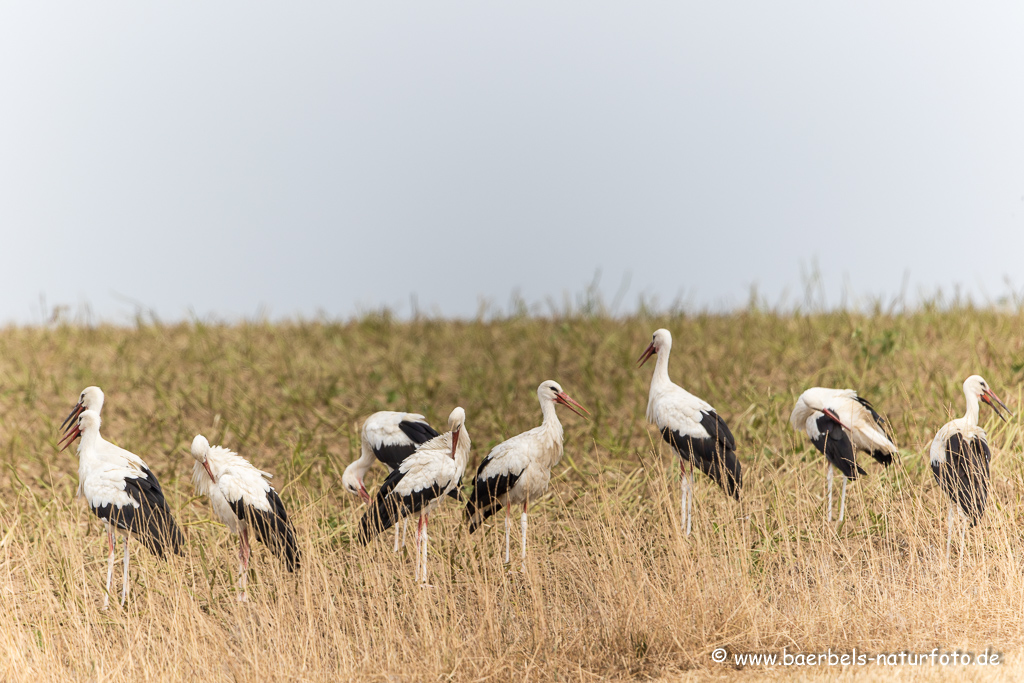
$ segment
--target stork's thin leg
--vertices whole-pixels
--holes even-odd
[[[399,543],[400,537],[399,532],[400,534],[400,524],[395,524],[395,534],[394,547],[393,552],[397,553],[400,549]]]
[[[421,547],[422,539],[423,517],[421,514],[418,519],[417,527],[415,537],[415,551],[416,557],[414,578],[416,582],[420,582],[421,573],[420,568],[422,557]]]
[[[509,506],[506,504],[505,525],[505,548],[504,563],[507,564],[510,562],[510,517]]]
[[[116,555],[115,549],[116,545],[116,541],[113,529],[111,525],[107,522],[106,526],[108,541],[109,554],[108,559],[108,570],[106,584],[106,591],[103,602],[102,609],[107,610],[109,603],[109,596],[112,585],[112,573]]]
[[[841,498],[841,506],[838,521],[841,522],[844,520],[845,502],[848,480],[846,477],[843,477],[843,484]]]
[[[402,535],[401,547],[405,547],[406,544],[407,532],[409,524],[409,517],[403,518]]]
[[[689,536],[691,532],[692,522],[692,499],[693,493],[692,470],[692,463],[688,474],[686,461],[681,461],[681,525],[685,535]]]
[[[521,519],[522,547],[521,550],[521,571],[525,573],[525,564],[527,541],[527,503],[524,501]]]
[[[693,463],[691,460],[689,470],[688,494],[687,499],[687,525],[686,534],[688,537],[691,533],[694,490]]]
[[[948,517],[948,529],[947,544],[946,563],[948,567],[950,560],[951,547],[953,528],[956,509],[954,505],[950,510]]]
[[[428,514],[424,514],[422,518],[423,535],[422,542],[422,551],[423,555],[422,560],[421,578],[424,586],[427,586],[427,566],[428,544]]]
[[[828,497],[827,506],[828,504],[827,517],[827,521],[832,522],[833,478],[833,468],[830,463],[826,463]]]
[[[125,551],[123,565],[124,565],[123,574],[123,585],[121,601],[121,605],[123,606],[127,599],[129,591],[129,551],[130,531],[126,536],[124,546],[125,544]]]
[[[239,585],[241,592],[238,597],[238,602],[247,602],[247,590],[248,568],[250,553],[250,548],[248,536],[248,525],[242,524],[239,530],[240,543],[239,554],[239,570],[240,576],[239,581]]]

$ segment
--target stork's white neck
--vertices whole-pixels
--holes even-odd
[[[967,406],[967,410],[964,419],[968,428],[974,428],[978,427],[980,408],[980,404],[978,396],[972,392],[967,392],[965,389],[965,394]]]
[[[665,345],[656,354],[657,358],[654,372],[651,383],[652,389],[656,388],[660,388],[671,383],[668,372],[668,367],[671,348],[669,345]]]
[[[350,464],[346,469],[344,474],[350,474],[356,477],[362,483],[366,473],[372,466],[376,460],[376,457],[368,444],[364,442],[361,447],[361,454],[360,458]]]

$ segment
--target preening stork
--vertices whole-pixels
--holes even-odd
[[[422,444],[440,435],[420,414],[391,411],[380,411],[369,416],[363,424],[361,431],[361,456],[347,467],[343,474],[342,483],[345,490],[369,503],[370,499],[363,481],[366,473],[377,460],[393,471]],[[399,550],[399,526],[395,525],[395,553]],[[408,519],[403,521],[402,540],[403,545]],[[457,487],[449,494],[458,497]]]
[[[838,522],[844,521],[847,482],[867,473],[855,462],[855,450],[866,452],[885,467],[891,463],[898,450],[885,430],[885,421],[874,409],[868,400],[861,397],[853,390],[815,387],[807,390],[799,397],[790,418],[792,428],[806,433],[814,445],[826,457],[826,473],[828,492],[828,521],[832,520],[833,467],[838,469],[844,478]]]
[[[643,365],[653,354],[658,356],[651,382],[646,418],[659,428],[665,441],[681,456],[682,521],[686,535],[690,535],[692,520],[693,472],[694,464],[721,487],[726,494],[738,499],[742,481],[741,466],[735,454],[735,440],[728,426],[711,405],[681,388],[669,380],[668,367],[673,335],[666,329],[658,329],[653,334],[652,341],[638,360],[638,367]],[[690,462],[689,473],[686,472],[685,462]]]
[[[449,431],[422,444],[414,453],[403,460],[382,484],[360,525],[360,540],[365,546],[377,535],[408,515],[418,514],[416,540],[416,580],[426,583],[427,569],[427,526],[430,512],[437,507],[443,498],[460,485],[471,447],[470,437],[465,427],[465,411],[457,406],[450,415],[448,422]]]
[[[965,380],[963,386],[967,407],[965,416],[946,423],[935,436],[930,447],[930,463],[934,476],[952,505],[948,517],[947,564],[949,560],[954,522],[958,510],[961,518],[961,551],[967,528],[976,525],[983,515],[986,504],[990,474],[989,469],[991,454],[985,431],[979,427],[980,400],[988,404],[1001,419],[1006,420],[998,406],[1012,414],[1006,406],[994,393],[983,378],[973,374]]]
[[[115,555],[115,529],[125,537],[124,571],[121,604],[125,603],[129,590],[129,541],[133,535],[155,555],[163,558],[165,548],[179,554],[183,539],[155,477],[139,457],[104,440],[100,434],[100,415],[92,410],[83,410],[61,440],[62,452],[81,435],[78,451],[79,461],[79,494],[85,498],[90,508],[105,524],[109,547],[108,570],[103,610],[108,606]]]
[[[281,499],[268,480],[274,475],[256,468],[247,460],[227,448],[211,445],[203,435],[196,435],[191,446],[191,453],[194,460],[192,480],[197,493],[208,497],[216,515],[240,540],[239,558],[240,588],[239,602],[247,600],[246,590],[250,552],[249,530],[283,562],[290,573],[300,567],[300,554],[292,525],[289,521]]]
[[[581,416],[588,411],[566,394],[557,382],[549,380],[539,384],[537,394],[542,410],[543,420],[541,425],[498,444],[480,464],[474,480],[474,488],[467,504],[465,515],[472,534],[483,521],[504,507],[505,511],[505,563],[510,562],[509,549],[510,526],[509,511],[512,506],[522,504],[521,527],[521,558],[525,568],[527,524],[527,508],[530,501],[538,499],[547,490],[552,469],[561,459],[563,452],[563,432],[554,404],[561,404]]]

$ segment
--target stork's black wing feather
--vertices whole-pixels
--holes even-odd
[[[406,421],[404,420],[399,423],[399,427],[406,436],[416,444],[422,444],[440,435],[428,424],[422,422]]]
[[[465,517],[469,525],[469,530],[472,534],[481,524],[485,520],[500,510],[502,505],[499,499],[510,491],[515,485],[521,476],[522,472],[508,472],[489,478],[484,478],[483,473],[484,468],[492,461],[489,455],[481,464],[474,480],[474,487],[469,499],[465,512]]]
[[[444,487],[437,483],[425,488],[417,489],[404,496],[398,494],[395,489],[398,484],[407,474],[395,468],[380,487],[371,505],[360,521],[360,540],[364,545],[370,542],[376,535],[392,526],[403,517],[417,513],[432,501],[445,493]]]
[[[274,555],[284,561],[288,571],[294,571],[300,567],[300,555],[294,530],[288,519],[282,500],[274,489],[270,488],[266,495],[271,511],[266,511],[245,503],[243,499],[228,502],[237,517],[247,523],[253,530],[258,540],[268,547]]]
[[[987,443],[982,439],[977,437],[965,438],[958,432],[949,437],[946,443],[946,462],[941,464],[932,464],[932,470],[941,488],[962,511],[972,526],[976,525],[983,515],[987,500],[988,486],[990,473],[989,466],[991,454]]]
[[[124,479],[126,493],[134,500],[140,504],[137,508],[131,505],[127,505],[119,507],[112,504],[92,507],[93,512],[100,518],[129,533],[156,555],[163,558],[165,548],[169,548],[173,553],[180,554],[184,540],[167,504],[157,479],[149,470],[145,469],[146,477],[128,477]]]
[[[694,463],[703,472],[720,486],[726,494],[738,499],[742,483],[742,469],[735,452],[735,440],[727,424],[715,411],[701,413],[701,425],[710,436],[702,438],[684,434],[667,428],[661,429],[663,439],[672,446],[681,457]]]
[[[829,463],[840,471],[843,476],[851,480],[866,473],[856,462],[854,449],[851,441],[841,425],[826,415],[822,415],[815,420],[820,436],[810,439],[815,447],[824,455]]]

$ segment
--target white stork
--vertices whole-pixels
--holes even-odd
[[[239,564],[241,594],[238,601],[247,601],[246,587],[250,554],[249,530],[252,529],[257,539],[264,543],[274,555],[283,560],[289,573],[299,568],[300,556],[293,527],[289,521],[282,500],[268,480],[274,475],[256,468],[247,460],[227,448],[211,445],[203,435],[196,435],[191,446],[191,453],[194,460],[192,480],[197,494],[208,496],[215,514],[229,529],[240,537]]]
[[[416,537],[416,580],[426,583],[427,569],[427,528],[429,513],[440,504],[442,498],[460,485],[465,469],[471,445],[470,437],[465,427],[465,410],[457,406],[450,415],[448,422],[449,431],[423,444],[394,470],[381,485],[371,506],[360,522],[360,540],[364,545],[369,543],[376,535],[392,526],[401,518],[418,513],[418,523]]]
[[[363,424],[361,431],[361,456],[347,467],[343,474],[342,483],[345,490],[369,503],[370,499],[363,482],[365,475],[374,462],[379,461],[393,471],[422,444],[439,435],[420,414],[391,411],[380,411],[369,416]],[[399,526],[395,525],[395,553],[399,550]],[[407,518],[403,522],[402,539],[403,543],[408,522]],[[457,488],[449,495],[458,496]]]
[[[838,469],[844,478],[838,522],[844,521],[847,482],[867,473],[855,462],[855,450],[866,452],[882,465],[888,466],[899,451],[884,429],[885,421],[874,409],[868,400],[860,396],[853,390],[816,387],[807,390],[799,397],[790,418],[792,428],[806,433],[816,448],[825,456],[828,493],[828,521],[832,520],[833,467]]]
[[[133,535],[157,556],[164,557],[164,548],[179,554],[183,539],[155,477],[144,464],[139,466],[140,458],[104,440],[100,434],[100,416],[96,411],[86,410],[80,413],[77,420],[62,439],[63,451],[81,435],[78,451],[79,459],[79,494],[85,498],[90,508],[105,524],[109,547],[108,570],[103,609],[108,607],[115,556],[115,544],[114,528],[125,536],[124,573],[121,605],[125,603],[129,590],[129,541]]]
[[[522,536],[521,559],[525,568],[527,524],[527,509],[529,501],[538,499],[548,488],[552,469],[561,459],[563,452],[563,432],[554,404],[561,404],[581,416],[588,411],[566,394],[557,382],[549,380],[539,384],[537,394],[542,410],[543,420],[541,425],[511,438],[495,446],[479,466],[465,512],[471,534],[489,517],[505,507],[505,563],[510,562],[509,549],[510,526],[509,511],[512,506],[522,504],[521,526]]]
[[[741,467],[735,452],[735,440],[728,426],[711,405],[671,382],[667,371],[672,343],[671,333],[665,329],[657,329],[653,334],[652,341],[638,360],[638,367],[643,365],[654,353],[658,356],[651,382],[646,418],[659,428],[665,441],[671,445],[681,458],[682,517],[686,535],[691,533],[693,486],[693,464],[716,482],[726,494],[738,499],[742,481]],[[686,471],[685,461],[690,463],[688,475]]]
[[[961,550],[963,546],[967,526],[975,526],[983,515],[987,500],[991,454],[985,431],[979,427],[980,400],[988,404],[1001,419],[1006,420],[996,403],[1012,415],[1008,408],[994,393],[983,378],[973,374],[965,380],[963,386],[967,407],[965,416],[946,423],[935,436],[930,447],[930,463],[935,478],[952,504],[948,517],[947,564],[949,560],[954,520],[958,509],[962,520],[961,533]]]

